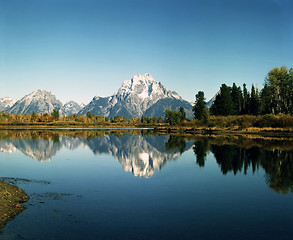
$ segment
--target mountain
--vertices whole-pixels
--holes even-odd
[[[88,111],[94,114],[101,115],[107,117],[113,117],[120,115],[130,118],[137,117],[141,117],[142,115],[149,116],[164,117],[166,108],[170,108],[177,111],[182,106],[185,110],[187,118],[193,118],[192,105],[180,97],[176,92],[168,90],[161,82],[156,82],[150,74],[140,74],[134,76],[132,79],[124,81],[122,85],[114,95],[107,97],[94,97],[90,103],[85,106],[84,105],[80,105],[73,101],[68,102],[63,105],[49,90],[37,90],[25,96],[17,101],[10,98],[0,98],[0,112],[5,111],[15,114],[47,113],[51,113],[55,109],[59,110],[60,115],[69,115],[76,114],[85,115]]]
[[[216,96],[220,93],[218,92],[213,96],[215,97],[213,97],[206,103],[206,107],[209,108],[212,106],[216,98]]]
[[[63,114],[66,116],[76,114],[82,109],[82,106],[77,103],[73,101],[68,101],[70,102],[65,103],[61,109]]]
[[[182,107],[186,110],[185,111],[187,118],[192,118],[194,115],[192,109],[192,107],[190,103],[184,100],[180,99],[165,98],[159,100],[149,108],[145,111],[144,115],[149,116],[160,117],[164,116],[165,112],[165,108],[166,109],[178,110],[181,106]]]
[[[37,90],[25,96],[21,99],[16,102],[9,110],[10,113],[15,114],[32,114],[33,112],[38,113],[50,113],[55,109],[59,110],[61,109],[63,105],[50,91],[46,90]]]
[[[80,104],[81,109],[82,109],[88,104],[83,103]]]
[[[132,79],[124,81],[122,85],[114,95],[107,97],[94,97],[91,102],[82,109],[78,114],[84,115],[89,111],[94,114],[101,115],[108,117],[113,117],[117,115],[122,115],[130,118],[135,117],[139,117],[143,115],[152,116],[159,116],[163,117],[165,113],[165,109],[170,107],[177,110],[180,106],[184,107],[187,113],[187,117],[190,117],[190,113],[192,110],[192,105],[188,102],[184,100],[175,92],[169,91],[161,82],[156,82],[150,74],[140,74],[134,76]],[[156,107],[153,105],[159,102]]]
[[[0,98],[0,112],[4,112],[8,111],[8,109],[12,107],[17,100],[13,99],[9,97],[2,97],[4,98]]]

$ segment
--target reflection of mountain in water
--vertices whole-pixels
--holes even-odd
[[[0,143],[0,151],[6,153],[10,153],[19,151],[28,156],[36,160],[43,161],[47,161],[51,159],[64,146],[70,149],[74,149],[83,143],[79,140],[81,139],[76,139],[64,137],[58,138],[40,138],[36,139],[28,138],[16,138],[1,140]]]
[[[62,146],[59,142],[55,142],[51,139],[40,139],[34,140],[30,138],[25,138],[21,139],[14,138],[16,139],[8,139],[0,141],[0,148],[1,152],[8,153],[16,152],[19,151],[28,156],[36,160],[43,161],[49,160],[53,156],[60,150]]]
[[[174,137],[162,136],[151,136],[133,135],[129,134],[129,135],[119,137],[112,135],[108,135],[88,139],[86,138],[75,138],[64,136],[49,138],[40,138],[36,139],[28,138],[11,138],[0,140],[0,152],[9,153],[19,151],[28,156],[39,161],[46,161],[51,159],[59,151],[64,147],[68,149],[73,150],[81,146],[90,148],[95,155],[103,153],[112,155],[119,161],[126,172],[132,172],[135,176],[142,177],[151,177],[155,171],[162,168],[169,161],[178,158],[184,150],[191,148],[193,142],[189,141],[181,146],[172,148],[168,147],[171,144],[168,142],[174,142]]]
[[[128,172],[132,172],[135,176],[142,177],[151,177],[156,170],[160,169],[170,160],[178,158],[181,154],[180,149],[175,149],[171,151],[166,151],[166,144],[169,138],[168,136],[152,136],[144,137],[140,135],[136,136],[132,135],[123,136],[118,138],[112,135],[107,135],[100,138],[95,138],[88,142],[88,145],[92,150],[95,154],[106,153],[111,155],[118,159],[122,166],[124,170]],[[185,149],[185,150],[192,147],[192,145],[190,141]]]
[[[75,132],[66,134],[61,134],[53,132],[12,132],[2,133],[0,136],[0,152],[9,154],[18,151],[34,159],[41,161],[48,161],[54,156],[63,148],[73,150],[79,147],[85,147],[91,149],[94,154],[110,154],[118,160],[126,172],[132,172],[135,176],[142,177],[151,177],[155,171],[165,166],[168,162],[177,158],[185,151],[191,148],[194,142],[193,148],[196,158],[196,162],[201,167],[205,167],[206,155],[212,152],[223,174],[233,172],[235,175],[242,171],[245,175],[250,167],[254,173],[260,168],[264,169],[266,173],[266,181],[273,190],[280,193],[287,193],[293,190],[293,154],[292,141],[280,141],[277,145],[275,141],[261,143],[258,139],[256,142],[249,140],[239,140],[242,145],[222,139],[215,140],[204,138],[193,142],[185,140],[181,138],[172,136],[151,136],[137,133],[124,135],[119,132],[111,134],[104,134],[101,132],[86,132],[84,131],[80,134]]]

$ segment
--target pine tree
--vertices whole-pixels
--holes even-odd
[[[249,112],[253,115],[258,115],[260,110],[260,104],[259,100],[258,91],[254,89],[256,88],[254,86],[252,83],[251,94],[251,95],[249,103]]]
[[[243,97],[242,110],[242,114],[249,114],[249,105],[250,97],[248,91],[246,87],[246,85],[244,82],[243,87]]]
[[[273,98],[273,91],[272,87],[265,84],[261,92],[261,114],[266,114],[273,113],[275,108]]]
[[[233,110],[233,114],[235,115],[239,115],[241,113],[242,107],[243,98],[242,97],[242,92],[240,87],[237,87],[235,83],[234,82],[231,90],[231,94],[233,105],[234,105]]]
[[[200,91],[195,95],[196,99],[195,104],[193,108],[195,118],[199,120],[202,120],[204,117],[204,110],[206,107],[205,108],[206,103],[204,95],[204,92],[202,91]]]
[[[231,88],[224,84],[223,83],[220,89],[220,93],[217,95],[215,100],[211,108],[211,111],[213,115],[222,115],[224,116],[231,115],[233,114],[234,106],[231,95]]]

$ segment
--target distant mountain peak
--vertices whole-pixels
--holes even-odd
[[[66,102],[63,106],[61,110],[62,111],[60,112],[66,116],[70,115],[77,114],[82,108],[79,104],[73,101],[70,101]]]
[[[37,90],[36,90],[29,94],[27,95],[41,95],[48,94],[52,94],[51,91],[44,89],[39,89]]]
[[[6,97],[0,98],[0,112],[5,112],[14,105],[17,100],[7,96]]]
[[[39,89],[33,92],[33,93],[37,92],[46,93],[51,93],[51,91],[46,89]]]
[[[145,74],[138,74],[134,76],[129,80],[124,81],[121,86],[116,93],[111,96],[103,98],[96,96],[92,100],[79,114],[85,114],[89,111],[95,114],[103,115],[108,117],[112,117],[118,115],[122,115],[128,117],[139,117],[143,115],[148,109],[162,99],[167,99],[172,100],[172,99],[178,103],[172,108],[177,108],[178,105],[181,105],[190,110],[192,106],[181,98],[176,92],[168,90],[162,83],[155,80],[151,74],[147,73]],[[160,111],[159,116],[164,116],[164,106],[159,106],[161,111],[163,108],[163,112]],[[169,101],[163,101],[164,104]],[[170,107],[168,104],[168,108]]]
[[[40,113],[50,113],[52,112],[54,108],[58,110],[62,108],[63,104],[56,97],[56,96],[51,93],[51,91],[43,89],[39,89],[25,96],[21,99],[16,102],[9,110],[10,113],[17,114],[32,114],[33,112]]]

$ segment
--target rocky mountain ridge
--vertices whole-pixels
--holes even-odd
[[[25,96],[16,102],[12,107],[8,109],[8,113],[9,112],[13,114],[32,114],[33,112],[38,113],[51,113],[54,109],[61,110],[61,109],[63,105],[50,91],[41,89],[33,92]]]
[[[175,92],[167,89],[161,82],[157,82],[150,74],[137,74],[129,80],[124,81],[118,91],[111,96],[107,97],[103,97],[95,96],[88,105],[83,106],[73,101],[69,101],[63,105],[61,101],[56,98],[50,91],[41,89],[33,92],[16,101],[9,98],[0,98],[0,112],[8,112],[14,114],[32,114],[33,112],[38,113],[51,113],[55,109],[59,110],[60,115],[65,115],[65,116],[74,114],[85,115],[88,111],[93,114],[100,115],[107,117],[113,117],[117,115],[125,116],[129,118],[145,116],[149,116],[164,117],[165,109],[170,108],[177,111],[182,106],[185,110],[187,117],[191,118],[193,117],[192,108],[192,104],[185,100]]]
[[[91,102],[80,111],[79,114],[86,114],[88,111],[95,114],[109,117],[113,117],[117,115],[125,116],[130,118],[135,117],[141,117],[142,115],[155,116],[159,116],[163,117],[166,109],[171,108],[177,111],[180,105],[184,107],[188,117],[191,117],[192,113],[192,105],[188,102],[182,99],[176,92],[168,90],[161,82],[156,82],[150,74],[137,74],[132,79],[124,81],[122,85],[114,95],[102,98],[97,96],[93,98]],[[161,104],[157,112],[151,111],[149,109],[162,99],[165,99],[164,104]],[[175,104],[167,104],[169,100],[177,103]]]

